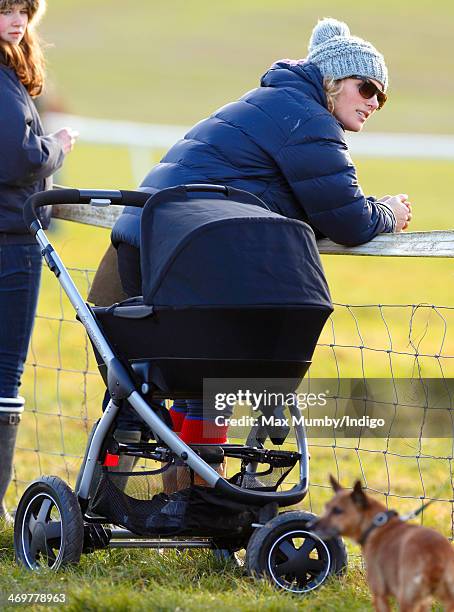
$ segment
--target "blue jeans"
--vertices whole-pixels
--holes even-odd
[[[17,396],[32,331],[38,296],[41,272],[42,260],[39,244],[0,244],[0,397],[7,398],[13,398]]]

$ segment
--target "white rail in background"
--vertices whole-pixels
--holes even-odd
[[[49,112],[45,117],[46,128],[53,132],[66,124],[79,131],[81,142],[99,145],[111,145],[127,147],[129,151],[134,182],[139,185],[150,168],[150,153],[160,153],[170,147],[190,129],[184,126],[140,123],[125,121],[98,119]],[[347,134],[351,154],[363,157],[454,160],[454,135],[443,135],[392,133],[365,133],[361,134]]]
[[[63,125],[69,125],[80,132],[81,141],[94,144],[106,144],[141,147],[149,149],[168,149],[190,129],[186,126],[139,123],[127,121],[110,120],[90,118],[56,113],[48,113],[45,117],[47,127],[51,130],[57,129]],[[405,133],[364,133],[360,134],[346,134],[352,154],[370,157],[391,157],[454,160],[454,135],[409,134]]]

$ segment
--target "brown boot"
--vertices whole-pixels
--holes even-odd
[[[223,462],[218,464],[210,465],[221,477],[226,478],[227,474],[227,460],[228,459],[224,458]],[[209,486],[206,481],[202,478],[196,473],[194,473],[194,485],[201,486]]]
[[[177,485],[177,466],[172,464],[169,468],[162,473],[162,478],[163,492],[170,496],[173,493],[178,490]]]
[[[190,468],[186,465],[177,465],[177,473],[176,482],[177,486],[176,490],[180,490],[188,488],[192,485],[191,472]]]

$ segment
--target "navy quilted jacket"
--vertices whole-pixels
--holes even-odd
[[[394,217],[391,211],[383,205],[365,197],[358,183],[355,169],[346,145],[343,127],[327,109],[321,74],[316,66],[310,63],[286,60],[275,63],[262,78],[260,87],[248,92],[240,99],[221,108],[208,118],[195,125],[186,136],[172,147],[159,164],[152,169],[141,185],[144,190],[152,192],[171,186],[187,183],[212,183],[223,184],[251,192],[265,201],[272,210],[285,216],[306,221],[314,228],[317,237],[326,236],[338,243],[351,246],[367,242],[380,233],[393,231]],[[131,208],[126,210],[115,225],[112,236],[114,244],[123,241],[139,247],[139,210]]]
[[[19,80],[14,70],[2,64],[0,59],[0,234],[7,234],[12,240],[20,243],[35,242],[23,220],[23,207],[27,198],[34,193],[51,188],[52,184],[51,176],[63,163],[64,155],[61,146],[55,137],[45,134],[36,108],[26,89]],[[48,226],[50,215],[50,209],[41,208],[38,213],[44,226]]]

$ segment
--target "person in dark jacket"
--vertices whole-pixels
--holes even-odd
[[[306,59],[298,61],[280,60],[262,77],[260,85],[233,103],[227,104],[193,127],[182,140],[176,143],[144,179],[141,188],[151,193],[164,188],[186,183],[217,183],[249,191],[263,200],[273,212],[308,222],[318,238],[327,237],[340,244],[352,246],[367,242],[380,233],[399,232],[406,228],[411,219],[411,205],[406,194],[376,198],[364,196],[345,139],[345,131],[359,132],[374,113],[385,105],[388,73],[384,58],[370,43],[351,35],[347,24],[328,18],[320,21],[313,30]],[[129,295],[142,294],[139,261],[140,209],[127,207],[113,228],[112,241],[118,250],[118,263],[124,289]],[[187,442],[200,442],[200,404],[186,405],[182,402],[171,410],[175,428]],[[219,440],[226,438],[223,430]]]
[[[41,93],[43,86],[43,57],[34,27],[45,10],[44,0],[0,0],[0,322],[0,518],[10,519],[4,505],[4,495],[11,478],[13,455],[18,426],[25,401],[18,393],[36,308],[41,270],[40,248],[25,226],[22,216],[25,200],[35,192],[51,188],[51,175],[62,165],[65,155],[71,151],[77,134],[67,127],[46,136],[32,99]],[[49,213],[41,208],[41,220],[45,228],[49,223]]]

